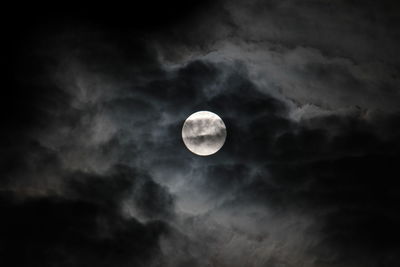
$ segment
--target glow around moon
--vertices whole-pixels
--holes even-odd
[[[216,153],[224,144],[226,137],[226,128],[224,123],[220,117],[214,113],[207,111],[199,111],[189,116],[183,124],[182,133],[183,142],[189,150],[195,154],[202,156],[207,156]]]

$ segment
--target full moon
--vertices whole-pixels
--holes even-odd
[[[189,116],[185,121],[183,125],[182,132],[182,138],[184,143],[189,150],[195,154],[202,156],[207,156],[216,153],[224,144],[227,134],[225,125],[221,118],[217,114],[207,111],[198,111]]]

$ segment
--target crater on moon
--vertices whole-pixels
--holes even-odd
[[[208,111],[199,111],[189,116],[185,121],[183,125],[182,132],[182,138],[184,143],[189,150],[195,154],[202,156],[207,156],[216,153],[224,144],[227,134],[225,125],[221,118],[216,114],[212,112]]]

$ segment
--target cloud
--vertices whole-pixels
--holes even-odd
[[[253,1],[245,4],[236,2],[210,5],[210,13],[194,12],[193,19],[167,26],[163,34],[151,29],[148,36],[133,26],[119,31],[92,26],[59,32],[57,28],[40,33],[47,38],[45,43],[31,41],[27,46],[36,52],[24,52],[27,59],[36,59],[41,68],[16,71],[20,79],[14,82],[8,105],[1,108],[10,115],[0,136],[4,147],[1,154],[1,202],[4,218],[0,223],[2,260],[21,266],[132,266],[352,266],[395,266],[398,261],[399,215],[395,204],[398,200],[396,189],[400,146],[397,82],[397,59],[391,12],[383,5],[371,3],[361,9],[359,2],[328,4],[317,1],[269,1],[264,3]],[[182,123],[192,112],[208,109],[223,118],[227,128],[227,141],[218,153],[208,157],[198,157],[186,149],[181,139]],[[387,21],[382,17],[388,11]]]
[[[29,266],[85,266],[95,264],[99,266],[112,266],[116,264],[123,266],[134,264],[138,266],[146,266],[158,250],[157,242],[160,235],[166,231],[167,226],[160,222],[153,222],[146,224],[142,224],[133,219],[124,219],[114,211],[90,202],[54,197],[37,198],[18,201],[2,193],[2,210],[3,218],[0,224],[2,239],[1,245],[2,257],[1,262],[6,265]]]
[[[398,27],[394,10],[398,9],[393,1],[385,1],[381,3],[369,2],[341,2],[333,4],[317,1],[249,1],[245,3],[231,1],[215,7],[219,12],[217,17],[211,11],[206,20],[215,23],[212,31],[203,29],[200,22],[190,27],[190,31],[182,31],[182,42],[171,41],[167,38],[167,45],[159,48],[161,55],[170,54],[169,41],[176,49],[175,53],[180,53],[179,59],[163,58],[168,64],[202,58],[220,63],[233,64],[237,61],[245,62],[253,82],[259,85],[260,89],[281,99],[296,107],[311,104],[329,111],[357,106],[368,109],[397,112],[399,95],[396,89],[398,85],[398,62],[396,31]],[[185,40],[195,39],[195,44],[205,44],[198,47]],[[180,48],[183,42],[184,48]]]

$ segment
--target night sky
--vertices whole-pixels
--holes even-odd
[[[1,86],[0,177],[0,267],[17,267],[399,267],[400,263],[400,8],[398,1],[346,0],[331,1],[317,0],[173,1],[123,4],[112,1],[106,4],[63,1],[48,5],[39,3],[6,5],[2,7],[2,54],[5,77]],[[227,132],[226,142],[218,153],[204,157],[193,154],[183,144],[181,132],[185,119],[198,110],[212,111],[223,119]]]

